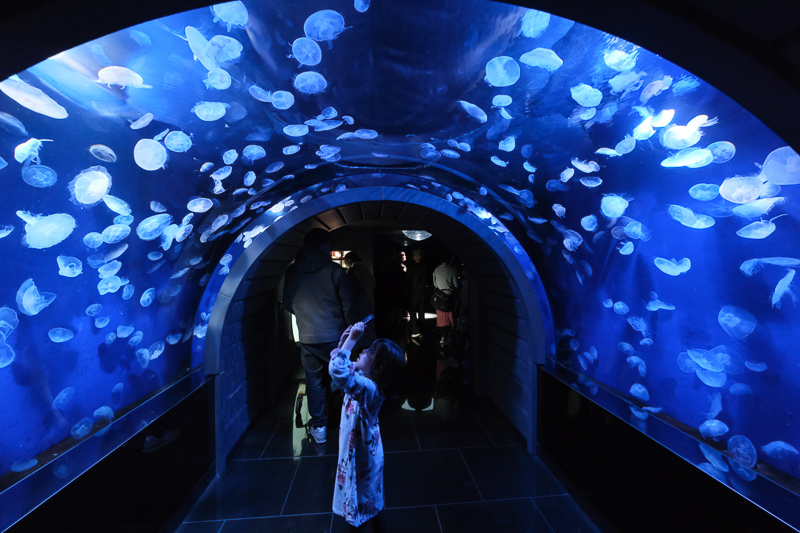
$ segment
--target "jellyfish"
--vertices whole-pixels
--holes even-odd
[[[649,401],[649,393],[646,388],[642,385],[637,383],[632,386],[630,390],[630,394],[636,398],[643,401]]]
[[[508,56],[501,56],[491,59],[486,65],[486,75],[484,79],[490,86],[505,87],[515,84],[520,79],[520,68],[517,62],[512,58]]]
[[[728,432],[729,428],[726,424],[716,419],[709,419],[699,426],[700,433],[706,437],[716,437]]]
[[[354,4],[354,8],[359,12],[362,13],[366,12],[369,8],[370,6],[371,0],[355,0]]]
[[[766,158],[762,167],[762,172],[767,181],[774,184],[781,185],[787,185],[800,183],[800,156],[790,146],[785,146],[772,151]]]
[[[101,235],[103,242],[110,244],[114,244],[122,241],[130,234],[131,230],[128,225],[117,224],[113,224],[104,229]]]
[[[144,170],[153,171],[163,168],[167,158],[166,149],[159,142],[152,139],[141,139],[136,144],[134,150],[134,158],[137,165]]]
[[[68,387],[59,392],[59,393],[53,401],[52,404],[53,409],[57,410],[64,411],[70,406],[74,398],[77,390],[73,387]]]
[[[751,468],[757,463],[757,452],[751,441],[747,437],[740,435],[734,435],[728,441],[728,449],[734,459],[743,466],[747,468]],[[727,432],[727,427],[724,428]]]
[[[661,142],[667,149],[681,150],[688,148],[696,144],[700,139],[702,135],[701,128],[710,126],[717,123],[717,118],[711,119],[706,115],[698,115],[689,121],[686,126],[675,125],[667,129],[663,134],[661,138]]]
[[[295,98],[293,94],[287,91],[277,91],[271,94],[271,103],[276,109],[283,110],[289,109],[295,103]]]
[[[645,377],[647,372],[645,362],[639,357],[632,355],[625,360],[631,367],[637,369],[641,377]]]
[[[80,172],[69,184],[69,189],[74,202],[83,206],[93,206],[98,204],[108,192],[111,186],[112,181],[110,175],[104,167],[100,166],[94,166]]]
[[[242,2],[237,0],[217,4],[210,6],[211,10],[214,15],[213,22],[221,21],[225,23],[228,31],[234,27],[238,27],[242,28],[246,26],[249,17],[248,12],[245,6]]]
[[[293,86],[300,92],[304,94],[315,94],[324,91],[327,86],[327,80],[320,74],[313,71],[307,71],[299,74],[293,81]]]
[[[62,213],[50,215],[33,214],[29,212],[20,210],[16,212],[17,216],[26,222],[25,231],[22,240],[24,244],[31,248],[40,249],[48,248],[61,242],[67,238],[72,232],[76,225],[74,218],[67,214]]]
[[[96,158],[102,161],[107,162],[116,162],[117,157],[113,150],[109,147],[105,145],[101,144],[93,144],[89,149],[90,153]]]
[[[771,457],[779,459],[785,459],[793,455],[800,453],[794,446],[786,442],[778,440],[779,441],[773,441],[761,447],[764,452]]]
[[[668,304],[658,299],[658,295],[654,292],[650,292],[650,296],[652,300],[646,305],[646,309],[650,311],[657,311],[662,309],[667,310],[674,310],[675,306],[671,304]]]
[[[580,178],[579,182],[588,188],[594,188],[602,184],[603,180],[601,178],[594,176],[590,176],[588,177],[584,177]]]
[[[28,84],[23,81],[16,75],[12,75],[7,79],[0,82],[0,90],[5,94],[22,106],[30,110],[48,117],[58,119],[63,119],[68,117],[68,113],[66,109],[41,90]]]
[[[598,226],[597,222],[597,218],[594,214],[585,216],[581,220],[581,226],[587,231],[592,232],[596,231]]]
[[[549,25],[551,15],[547,12],[530,9],[528,9],[522,19],[522,25],[520,33],[526,37],[532,38],[536,38],[543,34]]]
[[[563,65],[563,60],[559,57],[557,53],[550,49],[544,48],[536,48],[523,54],[519,59],[520,62],[531,67],[536,67],[541,68],[549,72],[553,72]]]
[[[708,201],[712,200],[718,196],[720,187],[714,184],[700,183],[693,186],[689,189],[689,195],[693,198],[700,201]]]
[[[718,321],[723,329],[730,335],[735,338],[742,339],[750,334],[755,329],[756,321],[754,317],[745,310],[739,307],[731,306],[723,306],[718,315]]]
[[[618,249],[621,255],[630,255],[634,250],[634,244],[629,241],[625,243]]]
[[[675,259],[667,259],[659,257],[654,258],[654,263],[659,270],[671,276],[677,276],[686,272],[691,268],[691,260],[688,258],[684,258],[679,261]]]
[[[627,200],[621,196],[614,194],[606,194],[601,201],[601,212],[607,219],[616,219],[623,215],[629,204],[628,200]]]
[[[48,336],[52,342],[57,343],[61,343],[66,342],[73,338],[74,334],[71,330],[64,328],[57,327],[52,329],[48,332]]]
[[[725,368],[718,355],[711,351],[700,349],[690,349],[686,352],[692,360],[701,368],[714,372],[722,372]]]
[[[102,304],[90,304],[85,311],[86,316],[96,316],[103,308]]]
[[[711,227],[715,224],[715,220],[711,216],[700,214],[695,214],[691,209],[673,204],[669,206],[668,211],[671,217],[685,226],[696,229],[703,229]]]
[[[15,359],[16,355],[12,347],[8,345],[5,341],[0,341],[0,368],[4,368],[10,365]]]
[[[573,99],[581,106],[587,108],[593,108],[597,106],[601,103],[603,97],[602,92],[586,84],[581,83],[570,88],[570,92]]]
[[[155,298],[155,288],[150,288],[143,292],[140,298],[140,304],[144,307],[148,307],[152,303]]]
[[[661,166],[667,168],[687,167],[696,168],[709,164],[713,159],[713,154],[709,149],[692,147],[681,150],[675,154],[665,159],[661,162]]]
[[[116,260],[107,263],[103,265],[98,268],[98,274],[101,279],[104,279],[115,275],[120,269],[122,265],[120,261]]]
[[[141,129],[150,124],[154,117],[153,113],[147,113],[136,120],[131,122],[130,129],[135,130]]]
[[[486,114],[482,109],[475,105],[465,101],[459,100],[458,102],[467,114],[472,118],[476,120],[481,123],[487,122],[488,118]]]
[[[215,121],[223,117],[230,105],[222,102],[212,102],[202,101],[195,104],[191,110],[201,120],[209,122]]]
[[[634,350],[632,346],[628,343],[624,342],[619,342],[617,346],[620,351],[627,355],[632,355],[634,354]]]
[[[719,189],[719,194],[728,201],[738,204],[746,204],[755,200],[760,196],[763,181],[760,176],[753,176],[749,177],[734,177],[725,179]]]
[[[143,220],[137,227],[136,232],[140,239],[147,241],[153,240],[161,236],[166,228],[171,224],[173,219],[171,215],[167,214],[157,214]]]
[[[629,71],[633,69],[635,65],[637,57],[637,52],[629,53],[619,49],[614,50],[608,50],[604,51],[603,56],[604,63],[610,68],[619,72]]]
[[[116,333],[118,338],[126,338],[130,336],[134,332],[135,328],[131,325],[119,325],[116,329]]]
[[[763,239],[769,236],[776,230],[776,225],[772,222],[777,218],[788,215],[785,213],[774,217],[768,221],[762,220],[754,222],[742,228],[736,232],[738,236],[749,239]]]
[[[39,151],[42,147],[44,141],[51,141],[48,139],[41,139],[31,138],[26,141],[16,146],[14,150],[14,157],[16,161],[21,163],[25,162],[32,161],[38,165],[40,161],[39,158]]]
[[[71,435],[73,439],[78,440],[84,437],[90,433],[92,429],[93,425],[93,421],[88,418],[83,418],[72,427],[70,431]]]
[[[29,316],[33,316],[37,314],[52,303],[56,297],[56,294],[48,292],[40,292],[36,286],[33,279],[29,279],[22,283],[16,295],[16,302],[18,307],[21,312]]]
[[[218,64],[232,62],[238,59],[241,55],[243,48],[242,44],[234,38],[222,35],[216,35],[209,40],[205,53],[207,57]],[[210,71],[215,69],[209,69]]]
[[[247,145],[243,150],[242,155],[242,159],[246,164],[250,164],[257,160],[262,158],[266,156],[266,151],[261,147],[257,145]]]
[[[733,208],[733,213],[738,216],[744,218],[757,218],[769,213],[775,205],[783,204],[785,202],[785,198],[781,197],[774,197],[770,198],[763,198],[751,201],[745,204],[739,205]]]
[[[345,29],[343,16],[332,10],[321,10],[314,13],[307,18],[304,24],[304,32],[307,37],[316,41],[327,41],[331,46],[331,41],[337,38]]]
[[[796,273],[795,269],[789,269],[786,274],[777,284],[771,298],[772,307],[781,308],[781,300],[784,295],[788,294],[792,297],[792,301],[796,301],[796,297],[789,288]]]
[[[613,309],[616,314],[623,315],[628,313],[629,312],[629,308],[624,302],[620,301],[615,303],[614,302]]]
[[[309,130],[307,125],[300,124],[298,125],[289,125],[283,128],[283,132],[288,136],[295,137],[301,137],[307,134]]]
[[[49,187],[55,184],[57,180],[57,174],[52,168],[42,165],[29,165],[22,170],[22,177],[25,182],[32,186],[39,188],[44,188]]]
[[[164,140],[165,147],[172,151],[180,153],[185,152],[193,145],[190,137],[182,131],[173,131],[168,134]]]
[[[152,88],[152,86],[144,84],[142,76],[132,70],[125,67],[117,66],[110,66],[102,69],[98,72],[98,78],[93,82],[105,84],[109,86],[116,85],[122,88],[128,87],[135,88]]]
[[[29,136],[29,134],[22,122],[14,116],[4,112],[0,112],[0,126],[13,134],[21,136]]]
[[[319,64],[322,58],[320,46],[313,40],[307,37],[301,37],[292,42],[292,54],[288,57],[292,57],[298,61],[300,65],[313,66]]]
[[[556,215],[562,218],[565,216],[566,209],[561,204],[555,203],[557,204],[553,204],[552,208]]]
[[[67,277],[76,277],[82,273],[82,263],[78,258],[62,255],[57,256],[57,261],[59,268],[59,275]]]

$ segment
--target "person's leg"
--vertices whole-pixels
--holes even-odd
[[[327,425],[326,402],[326,390],[329,379],[326,361],[329,360],[331,350],[336,347],[336,341],[331,343],[315,344],[301,344],[301,359],[306,375],[306,393],[308,400],[308,408],[311,419],[309,423],[312,428],[323,427]]]

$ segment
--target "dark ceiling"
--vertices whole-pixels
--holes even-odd
[[[797,150],[800,145],[800,42],[800,3],[796,0],[761,0],[754,2],[719,0],[521,0],[515,4],[550,12],[602,30],[637,44],[677,64],[713,85],[752,113]],[[103,0],[29,0],[4,4],[0,28],[0,77],[5,78],[57,53],[92,39],[138,23],[209,4],[200,0],[133,0],[119,5]]]

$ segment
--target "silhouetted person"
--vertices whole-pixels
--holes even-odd
[[[347,270],[347,276],[350,282],[354,303],[355,313],[359,320],[363,319],[368,315],[374,312],[374,305],[375,281],[373,276],[368,267],[364,264],[362,259],[358,253],[351,251],[345,255],[343,262]]]
[[[455,324],[454,310],[456,307],[457,294],[460,287],[458,272],[451,263],[445,260],[433,271],[433,285],[447,296],[451,303],[449,311],[436,310],[437,317],[437,321],[436,325],[441,337],[440,344],[448,344],[450,341],[450,334]]]
[[[410,317],[410,329],[413,338],[422,335],[422,324],[424,323],[425,311],[427,306],[428,290],[428,271],[426,266],[422,261],[422,250],[418,249],[413,249],[412,254],[413,262],[408,265],[407,273],[409,290],[408,295],[408,309]]]
[[[317,443],[326,442],[327,410],[326,388],[329,381],[327,368],[330,352],[337,347],[340,334],[345,327],[360,319],[355,316],[350,285],[345,270],[330,259],[330,238],[328,232],[320,228],[314,228],[305,235],[304,242],[294,261],[286,270],[283,295],[283,307],[296,316],[301,348],[301,359],[306,375],[306,391],[310,417],[310,431]]]

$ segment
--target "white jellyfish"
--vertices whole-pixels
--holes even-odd
[[[36,315],[53,302],[57,295],[49,292],[40,292],[32,279],[28,278],[19,288],[16,295],[16,302],[19,309],[22,313],[31,316]]]
[[[12,75],[7,79],[0,82],[0,90],[23,107],[48,117],[58,119],[63,119],[68,117],[68,113],[66,109],[41,90],[28,84],[23,81],[16,75]]]
[[[345,29],[344,22],[344,18],[338,13],[332,10],[322,10],[314,13],[307,18],[304,24],[304,32],[307,37],[316,41],[331,41],[339,36]]]
[[[294,78],[293,86],[300,92],[304,94],[315,94],[324,91],[327,86],[327,80],[320,74],[313,71],[307,71],[299,74]]]
[[[73,201],[84,206],[94,206],[100,202],[110,189],[112,181],[109,173],[103,166],[94,166],[80,172],[70,183],[69,186]]]
[[[180,153],[185,152],[192,146],[191,138],[185,133],[181,131],[173,131],[168,134],[164,140],[165,147],[172,151]]]
[[[139,238],[146,241],[153,240],[161,236],[166,228],[171,224],[173,219],[171,215],[167,214],[157,214],[143,220],[137,227],[136,231]]]
[[[586,84],[581,83],[570,88],[570,92],[573,99],[580,105],[587,108],[591,108],[595,107],[601,103],[603,97],[602,92]]]
[[[216,35],[208,41],[208,45],[205,52],[208,57],[219,63],[228,63],[234,61],[240,57],[243,49],[242,44],[237,40],[231,37],[220,35]]]
[[[623,215],[629,204],[628,200],[627,200],[621,196],[614,194],[606,194],[601,201],[601,212],[606,218],[615,219]]]
[[[243,150],[242,155],[242,159],[244,163],[249,164],[266,156],[266,152],[263,147],[256,145],[247,145]]]
[[[227,110],[230,106],[229,104],[218,102],[212,102],[200,101],[190,110],[200,119],[208,122],[215,121],[221,118],[226,114]]]
[[[59,255],[57,258],[57,263],[59,267],[59,275],[67,277],[76,277],[82,273],[82,262],[77,258],[69,256]]]
[[[228,31],[235,27],[246,27],[249,16],[245,6],[241,1],[237,0],[213,5],[211,6],[211,10],[214,15],[213,21],[216,22],[220,20],[225,23]]]
[[[294,104],[295,98],[293,94],[287,91],[275,91],[272,95],[271,103],[276,109],[283,110],[289,109]]]
[[[297,60],[302,65],[313,66],[318,64],[321,62],[322,54],[320,47],[315,41],[307,37],[300,37],[293,42],[292,47],[292,55],[290,56]]]
[[[117,157],[113,150],[109,147],[105,145],[101,144],[95,144],[90,146],[89,150],[92,155],[98,159],[105,162],[116,162]]]
[[[535,48],[535,49],[525,53],[519,59],[520,62],[531,67],[536,67],[541,68],[549,72],[555,71],[563,65],[563,60],[559,57],[557,53],[550,49],[544,48]]]
[[[151,88],[152,86],[144,84],[143,77],[129,68],[120,66],[111,66],[101,69],[98,73],[98,79],[94,82],[105,84],[109,86],[117,85],[123,88],[127,87],[136,88]]]
[[[141,139],[136,144],[134,150],[134,159],[137,165],[144,170],[153,171],[163,168],[167,157],[166,150],[162,144],[152,139]]]
[[[508,56],[500,56],[490,60],[486,65],[486,73],[485,80],[490,86],[505,87],[515,84],[520,79],[520,68],[517,62],[512,58]]]
[[[31,248],[40,249],[48,248],[61,242],[67,238],[72,232],[76,225],[75,219],[70,215],[62,213],[44,216],[20,210],[16,212],[17,216],[26,222],[23,238],[23,243]]]
[[[520,33],[526,37],[532,38],[536,38],[543,34],[549,25],[551,15],[547,12],[529,9],[522,18],[522,25]]]

